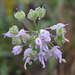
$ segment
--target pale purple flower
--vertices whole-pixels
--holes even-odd
[[[69,24],[58,23],[57,25],[54,25],[50,27],[50,29],[55,30],[59,27],[64,27]]]
[[[40,36],[50,36],[50,35],[49,31],[42,29],[40,31]]]
[[[8,37],[13,38],[11,37],[15,36],[8,31],[7,33],[3,34],[5,39],[6,35]]]
[[[40,37],[43,41],[50,42],[51,40],[49,31],[42,29],[41,28],[39,35],[39,39]]]
[[[15,36],[21,36],[26,34],[26,31],[23,29],[22,29],[17,33],[19,34]]]
[[[36,45],[42,45],[42,40],[40,38],[36,38],[35,41]]]
[[[18,45],[16,46],[14,46],[12,53],[14,53],[14,55],[17,55],[21,53],[22,51],[22,46]]]
[[[26,59],[26,61],[24,65],[25,69],[26,68],[26,64],[30,62],[31,59],[35,61],[37,60],[36,53],[36,51],[34,51],[30,48],[26,49],[24,52],[24,56],[23,60]]]
[[[52,55],[55,56],[56,59],[59,58],[59,63],[63,62],[62,61],[62,52],[57,48],[61,48],[59,46],[55,46],[50,50],[52,51]]]

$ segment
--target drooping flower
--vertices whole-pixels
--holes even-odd
[[[18,45],[14,46],[12,53],[14,53],[14,55],[17,55],[21,53],[22,51],[22,46]]]
[[[55,30],[59,27],[64,27],[69,24],[58,23],[57,25],[54,25],[50,27],[50,29]]]
[[[36,55],[36,51],[34,51],[30,48],[27,48],[24,52],[24,56],[23,60],[26,59],[26,61],[24,65],[24,66],[26,70],[26,64],[30,62],[31,59],[35,61],[36,59],[37,61]]]
[[[43,66],[44,69],[45,67],[45,61],[44,63],[45,52],[40,51],[38,54],[39,60]]]
[[[62,52],[57,48],[61,48],[59,46],[55,46],[50,50],[52,51],[52,55],[57,59],[59,58],[59,63],[62,63]]]

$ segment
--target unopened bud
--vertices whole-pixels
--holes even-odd
[[[46,12],[47,11],[43,8],[38,7],[38,8],[35,9],[36,12],[38,17],[40,17],[38,19],[40,20],[43,16],[44,18],[44,16]]]
[[[18,34],[18,28],[15,24],[14,26],[12,26],[9,30],[10,33],[16,35]]]
[[[32,9],[30,9],[30,10],[27,17],[31,20],[36,20],[37,19],[37,15],[35,11]]]
[[[16,45],[19,44],[17,45],[21,44],[21,40],[20,37],[13,37],[12,40],[12,44]]]
[[[28,34],[24,34],[26,35],[22,35],[22,39],[23,43],[27,43],[25,42],[28,41],[30,39],[30,35]]]
[[[15,18],[19,20],[20,21],[24,20],[26,15],[25,14],[24,12],[20,10],[21,11],[19,11],[14,14]]]

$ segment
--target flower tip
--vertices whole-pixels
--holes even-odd
[[[61,60],[65,63],[66,63],[66,60],[64,59]]]
[[[27,69],[27,67],[23,67],[25,68],[26,71]]]
[[[67,39],[64,40],[67,42],[69,42],[69,40]]]
[[[45,66],[42,67],[45,68]]]

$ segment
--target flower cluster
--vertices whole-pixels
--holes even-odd
[[[27,63],[31,65],[32,64],[32,60],[33,61],[39,60],[43,66],[44,69],[45,67],[45,61],[46,61],[53,56],[57,59],[59,59],[59,63],[66,62],[65,59],[62,59],[62,52],[58,49],[61,47],[58,47],[62,45],[66,42],[65,41],[69,42],[69,40],[65,38],[66,31],[64,27],[68,24],[59,23],[57,24],[52,26],[47,29],[55,30],[56,31],[56,35],[53,37],[51,37],[52,35],[49,30],[46,29],[48,28],[42,29],[40,29],[40,31],[37,27],[36,29],[38,29],[38,30],[34,31],[27,31],[23,29],[22,29],[19,31],[18,27],[15,25],[10,28],[8,32],[3,35],[6,35],[3,37],[7,37],[6,36],[11,38],[12,38],[12,44],[14,45],[12,53],[15,55],[16,55],[20,54],[23,50],[22,48],[27,45],[25,44],[29,45],[27,47],[29,48],[25,49],[24,54],[23,60],[25,60],[24,68],[26,69],[27,68],[26,65]],[[35,21],[38,17],[39,21],[42,17],[44,17],[46,10],[43,8],[37,7],[39,8],[34,9],[36,10],[30,9],[30,10],[27,16],[30,20],[34,20]],[[20,21],[24,20],[25,16],[25,13],[22,11],[19,12],[19,10],[14,16]],[[57,45],[55,47],[53,44],[54,41]],[[55,40],[50,40],[53,39]]]

